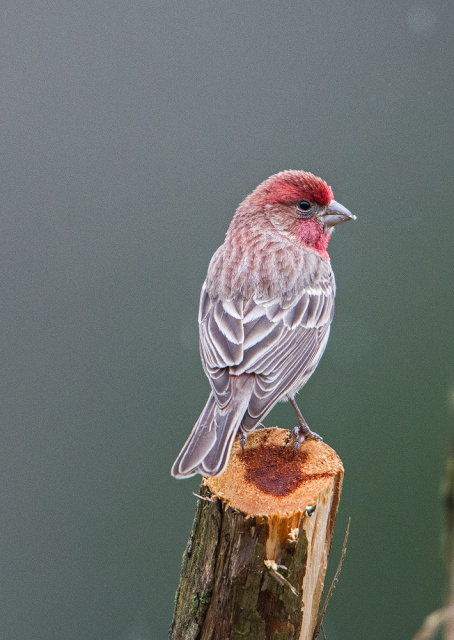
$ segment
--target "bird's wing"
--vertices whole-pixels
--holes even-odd
[[[315,368],[322,354],[328,338],[329,328],[333,316],[335,287],[333,275],[330,271],[309,288],[278,298],[255,296],[248,300],[238,298],[226,301],[211,298],[205,285],[202,290],[199,315],[200,335],[200,348],[203,365],[218,403],[225,408],[231,400],[232,393],[231,376],[239,376],[244,373],[257,375],[248,411],[250,418],[257,420],[268,412],[277,400],[293,389],[301,387]]]

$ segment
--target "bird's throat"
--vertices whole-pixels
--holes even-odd
[[[331,232],[320,224],[316,219],[311,219],[309,220],[300,220],[298,223],[298,229],[297,231],[298,241],[307,247],[316,251],[323,257],[329,259],[327,248],[331,238]]]

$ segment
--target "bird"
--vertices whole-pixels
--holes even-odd
[[[286,170],[270,176],[246,197],[237,209],[227,231],[225,240],[212,257],[201,293],[198,316],[200,353],[203,367],[212,389],[207,403],[171,469],[174,478],[184,478],[199,474],[206,477],[219,475],[225,470],[236,434],[244,450],[247,434],[256,428],[277,402],[289,400],[296,412],[299,426],[294,429],[294,452],[305,438],[323,439],[309,428],[295,400],[295,395],[305,384],[316,368],[327,344],[333,317],[336,286],[327,249],[334,226],[357,217],[335,200],[330,185],[312,173],[300,170]]]

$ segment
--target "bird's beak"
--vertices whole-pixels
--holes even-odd
[[[356,220],[356,216],[352,214],[349,210],[333,199],[324,212],[319,216],[320,220],[324,225],[328,227],[332,227],[348,220]]]

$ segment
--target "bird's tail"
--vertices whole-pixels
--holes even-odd
[[[204,476],[215,476],[221,474],[227,465],[234,439],[241,424],[242,419],[247,408],[252,390],[252,378],[247,385],[242,385],[241,393],[235,395],[235,401],[232,400],[227,408],[223,409],[217,403],[212,392],[203,411],[172,467],[171,474],[177,478],[184,478],[192,476],[198,473]]]

